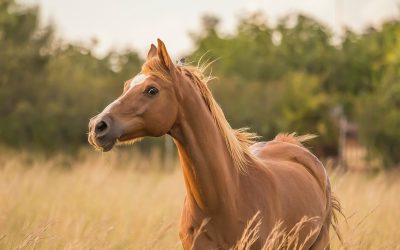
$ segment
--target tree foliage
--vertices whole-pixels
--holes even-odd
[[[217,60],[212,66],[213,74],[220,79],[212,85],[215,96],[222,106],[233,127],[249,126],[266,139],[270,139],[280,132],[314,133],[320,137],[311,148],[321,156],[337,155],[338,144],[338,125],[331,113],[335,108],[342,107],[347,118],[358,126],[360,139],[373,153],[383,158],[387,166],[400,165],[400,23],[398,19],[385,22],[380,29],[369,28],[360,34],[347,30],[339,41],[325,25],[315,19],[302,15],[290,15],[279,20],[276,25],[270,25],[262,13],[257,12],[250,15],[241,17],[234,32],[230,34],[222,33],[219,26],[220,20],[214,16],[204,16],[202,29],[191,34],[195,50],[188,56],[195,62],[202,57],[204,61]],[[134,50],[112,51],[102,58],[96,57],[90,47],[63,42],[55,38],[53,25],[40,26],[38,20],[38,8],[27,7],[16,4],[14,0],[1,0],[0,5],[0,142],[10,146],[51,151],[77,148],[85,144],[88,118],[95,114],[120,93],[123,82],[137,72],[143,61]]]
[[[236,126],[250,126],[263,136],[269,138],[282,131],[286,132],[311,133],[319,135],[319,140],[312,147],[321,156],[336,155],[338,151],[338,122],[333,115],[333,111],[338,108],[343,108],[345,114],[349,120],[357,125],[361,141],[374,153],[384,159],[386,166],[392,166],[400,163],[400,133],[399,82],[399,58],[400,20],[394,20],[384,23],[381,29],[370,28],[360,35],[349,30],[344,34],[339,44],[333,42],[336,39],[326,26],[309,17],[301,15],[293,15],[283,18],[274,26],[269,26],[261,13],[256,13],[241,19],[234,34],[220,34],[217,18],[205,17],[203,30],[193,36],[196,50],[191,57],[198,58],[205,54],[213,60],[217,60],[213,67],[215,75],[222,76],[217,84],[213,87],[217,98],[225,110],[230,121]]]
[[[88,119],[119,94],[123,81],[129,78],[133,72],[137,72],[142,62],[137,53],[133,51],[125,51],[121,53],[113,52],[100,59],[94,56],[91,50],[85,47],[57,42],[53,37],[53,26],[41,28],[38,24],[38,8],[25,8],[10,0],[2,1],[0,8],[0,108],[0,139],[2,143],[16,147],[26,147],[32,149],[56,150],[61,149],[74,149],[85,143]]]

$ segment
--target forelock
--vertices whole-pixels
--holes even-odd
[[[163,80],[168,82],[172,82],[172,77],[170,73],[165,67],[159,59],[158,57],[152,57],[143,64],[142,68],[142,72],[143,74],[155,76]]]

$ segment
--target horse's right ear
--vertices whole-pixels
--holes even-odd
[[[167,51],[165,44],[159,39],[157,39],[158,44],[158,48],[157,50],[158,56],[160,60],[166,69],[167,69],[172,72],[174,68],[174,64],[173,64],[171,59]]]
[[[153,44],[151,44],[151,46],[148,52],[147,56],[147,60],[148,60],[157,55],[157,49],[155,45]]]

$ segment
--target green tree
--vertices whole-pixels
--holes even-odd
[[[371,91],[365,92],[361,97],[356,100],[356,116],[363,141],[369,146],[373,153],[381,158],[387,167],[394,166],[400,166],[400,67],[400,21],[396,20],[387,23],[383,27],[381,31],[372,31],[367,34],[365,39],[372,40],[373,38],[371,47],[375,47],[377,52],[375,54],[376,59],[371,64],[372,70]]]

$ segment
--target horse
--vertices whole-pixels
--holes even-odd
[[[125,82],[122,94],[99,114],[90,119],[88,141],[96,148],[105,152],[111,150],[115,144],[131,143],[145,136],[159,137],[167,134],[171,136],[178,150],[186,191],[179,232],[180,238],[184,249],[229,249],[238,242],[248,222],[257,213],[261,215],[258,236],[250,249],[261,249],[276,224],[281,221],[283,228],[289,230],[304,217],[315,218],[312,223],[304,226],[298,237],[304,249],[329,249],[330,244],[329,233],[335,211],[339,209],[338,202],[332,194],[328,176],[322,163],[302,143],[307,137],[298,137],[292,134],[279,134],[270,142],[257,142],[256,135],[244,129],[232,129],[207,85],[209,79],[200,67],[173,63],[163,42],[159,38],[157,46],[151,44],[148,54],[139,74]]]

